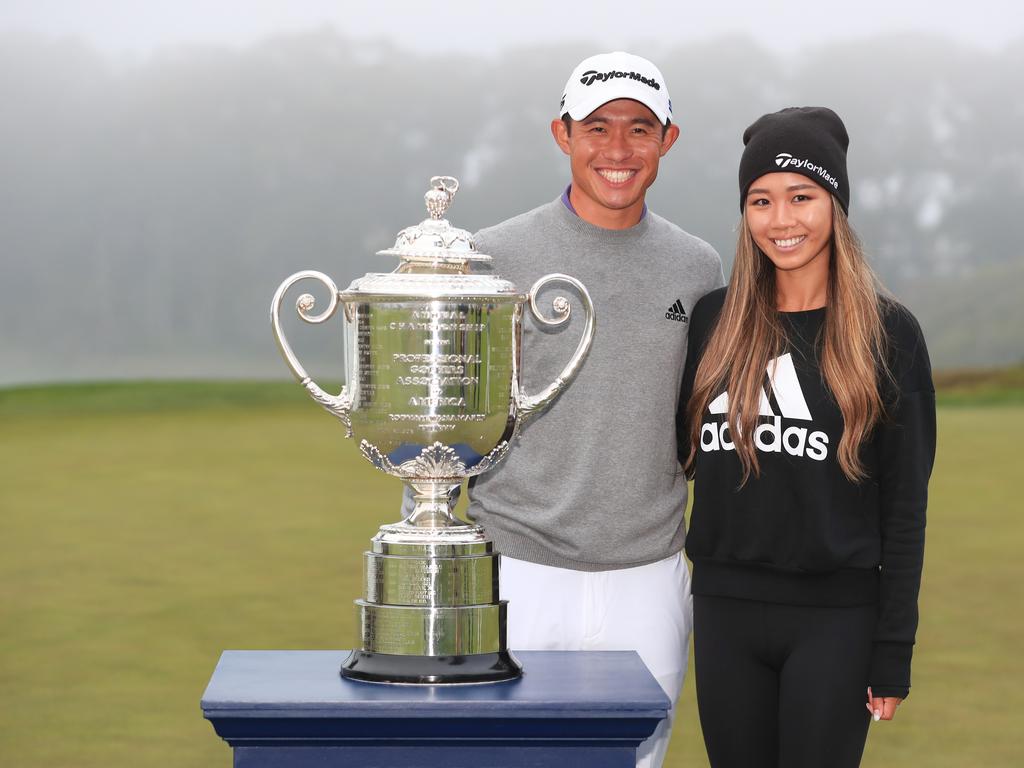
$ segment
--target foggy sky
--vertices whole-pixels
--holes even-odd
[[[884,281],[921,319],[937,367],[999,365],[1024,361],[1024,259],[1009,211],[1024,208],[1024,150],[1019,139],[1024,103],[1014,97],[1024,73],[1020,13],[997,18],[938,11],[915,18],[916,35],[897,35],[907,4],[893,4],[897,14],[829,20],[820,3],[798,16],[766,4],[730,3],[728,15],[690,17],[676,7],[668,22],[645,0],[631,1],[629,16],[592,2],[582,16],[562,2],[564,22],[538,11],[537,35],[523,39],[524,21],[538,4],[486,5],[492,20],[446,8],[444,34],[429,12],[401,3],[388,29],[383,10],[368,18],[338,13],[341,4],[210,1],[211,13],[195,3],[0,1],[0,169],[0,385],[69,379],[286,375],[266,331],[266,304],[274,286],[295,269],[317,268],[341,280],[391,267],[372,255],[420,215],[424,180],[439,172],[456,174],[464,184],[455,224],[473,231],[546,201],[567,182],[567,165],[547,131],[564,78],[580,58],[601,48],[623,47],[656,59],[671,84],[683,137],[664,164],[650,200],[654,210],[711,242],[729,263],[736,236],[735,167],[743,128],[757,115],[787,104],[828,103],[843,115],[855,139],[849,161],[857,198],[856,224]],[[549,37],[570,30],[594,39],[551,43]],[[890,34],[841,42],[884,23]],[[322,337],[310,336],[310,348],[331,355]],[[662,37],[643,45],[640,33]]]
[[[421,0],[383,0],[370,4],[348,0],[85,0],[0,0],[0,31],[28,31],[52,37],[75,37],[112,54],[147,54],[160,47],[194,43],[243,46],[276,35],[296,33],[327,26],[349,38],[392,41],[398,47],[421,52],[460,51],[477,54],[540,43],[584,40],[606,48],[633,48],[650,56],[665,47],[730,35],[749,37],[776,53],[795,52],[804,48],[880,34],[914,32],[941,35],[991,51],[1024,37],[1024,13],[1013,0],[977,0],[961,3],[922,0],[800,3],[743,0],[666,3],[662,0],[590,0],[586,2],[535,0],[495,3],[466,0],[426,3]]]

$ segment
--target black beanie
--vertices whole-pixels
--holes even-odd
[[[746,129],[743,135],[744,149],[739,166],[740,206],[743,210],[748,189],[757,178],[771,172],[791,172],[806,176],[834,195],[847,214],[849,210],[850,189],[846,163],[846,155],[849,139],[845,126],[837,114],[830,109],[822,107],[791,107],[761,117]]]

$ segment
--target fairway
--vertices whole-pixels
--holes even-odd
[[[307,400],[297,385],[130,385],[0,391],[0,767],[229,766],[231,752],[202,717],[198,700],[223,648],[325,649],[350,647],[355,634],[352,600],[361,592],[361,553],[379,525],[396,519],[401,483],[369,467],[339,424]],[[1024,404],[941,407],[938,462],[931,486],[927,553],[913,691],[896,722],[873,724],[864,766],[899,763],[932,767],[1021,765],[1024,664],[1018,650],[1023,625],[1020,554],[1024,533],[1017,481],[1021,464],[1015,440],[1024,430]],[[692,679],[689,674],[667,766],[706,766],[696,715]]]

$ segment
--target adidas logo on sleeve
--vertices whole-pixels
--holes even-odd
[[[680,299],[677,299],[673,305],[666,311],[665,316],[668,319],[678,321],[684,323],[690,322]]]
[[[766,387],[762,387],[759,410],[762,421],[755,429],[754,440],[757,450],[768,453],[781,453],[823,461],[828,455],[829,436],[825,432],[789,422],[814,422],[798,380],[791,353],[787,353],[769,362],[766,371]],[[736,449],[732,441],[728,421],[704,422],[700,436],[701,449],[706,452]],[[715,415],[728,414],[730,396],[724,391],[709,404],[709,412]]]

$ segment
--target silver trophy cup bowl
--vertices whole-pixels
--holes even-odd
[[[434,177],[425,198],[430,218],[399,233],[394,247],[378,253],[402,258],[395,272],[366,274],[341,292],[329,277],[317,271],[299,271],[280,284],[271,304],[272,329],[287,366],[313,399],[345,424],[348,436],[358,438],[361,454],[375,467],[406,482],[416,503],[406,519],[382,527],[365,554],[364,595],[355,601],[359,622],[359,646],[341,666],[344,677],[373,682],[436,684],[493,682],[518,677],[522,670],[506,645],[506,605],[499,595],[499,556],[482,527],[454,516],[452,496],[463,480],[494,468],[505,457],[522,425],[552,402],[576,374],[589,349],[595,328],[593,305],[585,287],[572,277],[553,273],[539,279],[525,295],[511,283],[494,275],[472,273],[469,266],[492,259],[477,252],[471,234],[451,226],[443,217],[459,184],[452,177]],[[569,319],[570,303],[564,296],[554,299],[551,319],[542,314],[535,299],[542,288],[559,281],[575,288],[586,314],[583,334],[573,355],[557,378],[544,390],[531,396],[520,390],[521,319],[527,304],[539,323],[556,327]],[[329,394],[312,380],[290,347],[281,327],[281,310],[287,291],[304,279],[318,281],[330,292],[327,307],[317,314],[311,294],[300,295],[295,305],[302,320],[316,324],[330,320],[341,306],[344,319],[346,382],[338,395]]]

